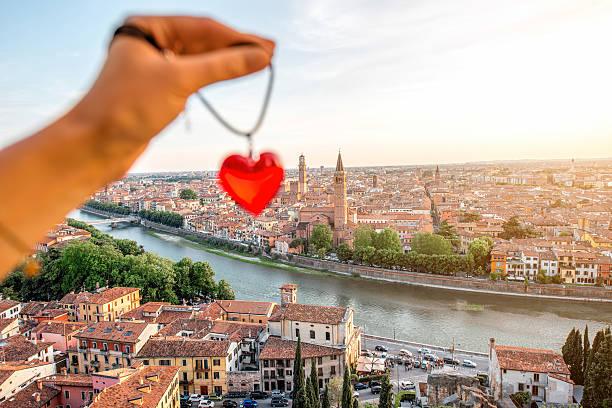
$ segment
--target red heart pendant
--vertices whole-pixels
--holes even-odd
[[[246,157],[239,155],[231,155],[224,160],[219,173],[219,182],[222,188],[239,204],[245,209],[255,215],[260,214],[277,192],[284,175],[283,169],[276,155],[270,152],[266,152],[261,154],[257,163],[250,157]]]

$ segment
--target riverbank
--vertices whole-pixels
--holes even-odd
[[[519,282],[492,281],[481,279],[445,276],[387,269],[348,264],[295,255],[289,260],[275,260],[255,255],[251,256],[240,253],[214,247],[200,241],[210,238],[209,234],[170,227],[142,219],[140,224],[149,229],[156,230],[184,238],[184,243],[216,255],[230,258],[238,261],[297,272],[324,275],[332,275],[356,279],[368,279],[407,284],[413,286],[454,291],[539,299],[546,299],[576,302],[585,302],[612,303],[612,291],[595,287],[581,287],[549,284],[545,285],[532,283],[527,286]],[[87,208],[82,210],[101,216],[112,217],[117,215]]]

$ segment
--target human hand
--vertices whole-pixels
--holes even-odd
[[[144,40],[124,35],[117,35],[111,44],[106,62],[97,80],[86,96],[69,114],[81,123],[94,124],[93,151],[97,154],[103,154],[120,166],[119,172],[125,171],[148,144],[149,140],[171,122],[184,108],[188,96],[205,86],[216,82],[246,75],[262,69],[269,65],[275,46],[274,42],[254,35],[240,33],[211,19],[185,16],[157,17],[137,16],[128,18],[124,24],[135,26],[153,36],[164,52],[160,52]],[[123,158],[127,162],[122,165]]]

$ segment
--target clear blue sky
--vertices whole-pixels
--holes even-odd
[[[333,165],[338,148],[342,149],[345,165],[421,164],[500,159],[592,157],[612,157],[612,79],[612,56],[608,50],[612,35],[612,0],[514,0],[280,1],[106,1],[4,2],[0,16],[0,146],[4,146],[32,132],[69,108],[87,89],[97,74],[113,29],[129,14],[194,14],[211,16],[239,29],[265,35],[278,41],[276,61],[278,76],[268,117],[255,141],[256,149],[278,151],[288,168],[296,166],[298,153],[305,152],[308,166]],[[215,169],[227,153],[245,150],[245,142],[221,128],[194,98],[188,103],[189,132],[181,118],[165,130],[136,164],[133,171]],[[240,81],[218,85],[206,91],[213,102],[234,123],[247,125],[254,119],[265,84],[265,75],[260,74]]]

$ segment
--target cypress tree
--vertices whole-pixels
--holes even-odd
[[[346,365],[344,373],[343,384],[341,408],[352,408],[352,389],[350,381],[350,377],[348,365]]]
[[[596,350],[593,355],[589,369],[589,373],[585,383],[582,404],[584,408],[598,408],[603,406],[605,401],[612,398],[612,336],[605,334],[601,340]]]
[[[306,392],[307,408],[317,408],[314,404],[314,396],[315,392],[311,382],[309,378],[306,382]]]
[[[587,365],[585,369],[584,368],[585,385],[589,374],[590,368],[591,365],[595,354],[599,348],[600,344],[604,337],[604,332],[605,331],[601,330],[596,333],[596,334],[594,338],[592,346],[587,361]]]
[[[588,330],[588,325],[585,325],[585,329],[583,337],[583,346],[582,361],[583,383],[584,384],[585,379],[586,379],[588,367],[588,361],[590,354],[590,346]]]
[[[571,374],[571,378],[575,384],[583,384],[582,361],[582,344],[580,332],[574,328],[573,328],[568,335],[562,349],[562,353],[565,363],[567,364]]]
[[[293,391],[294,397],[292,406],[295,408],[309,408],[307,398],[305,386],[305,377],[303,364],[301,354],[301,340],[299,334],[298,336],[297,344],[295,354],[293,372]]]
[[[354,398],[353,400],[353,404],[352,408],[359,408],[359,402],[357,398]]]
[[[316,364],[316,360],[313,356],[311,363],[311,371],[309,380],[312,385],[313,391],[312,408],[319,408],[320,404],[319,391],[320,391],[319,386],[319,382]]]
[[[326,383],[322,400],[321,408],[330,408],[330,404],[329,389],[327,384]]]
[[[381,390],[379,400],[379,408],[394,408],[393,397],[392,386],[389,380],[388,374],[385,374],[381,380]]]

